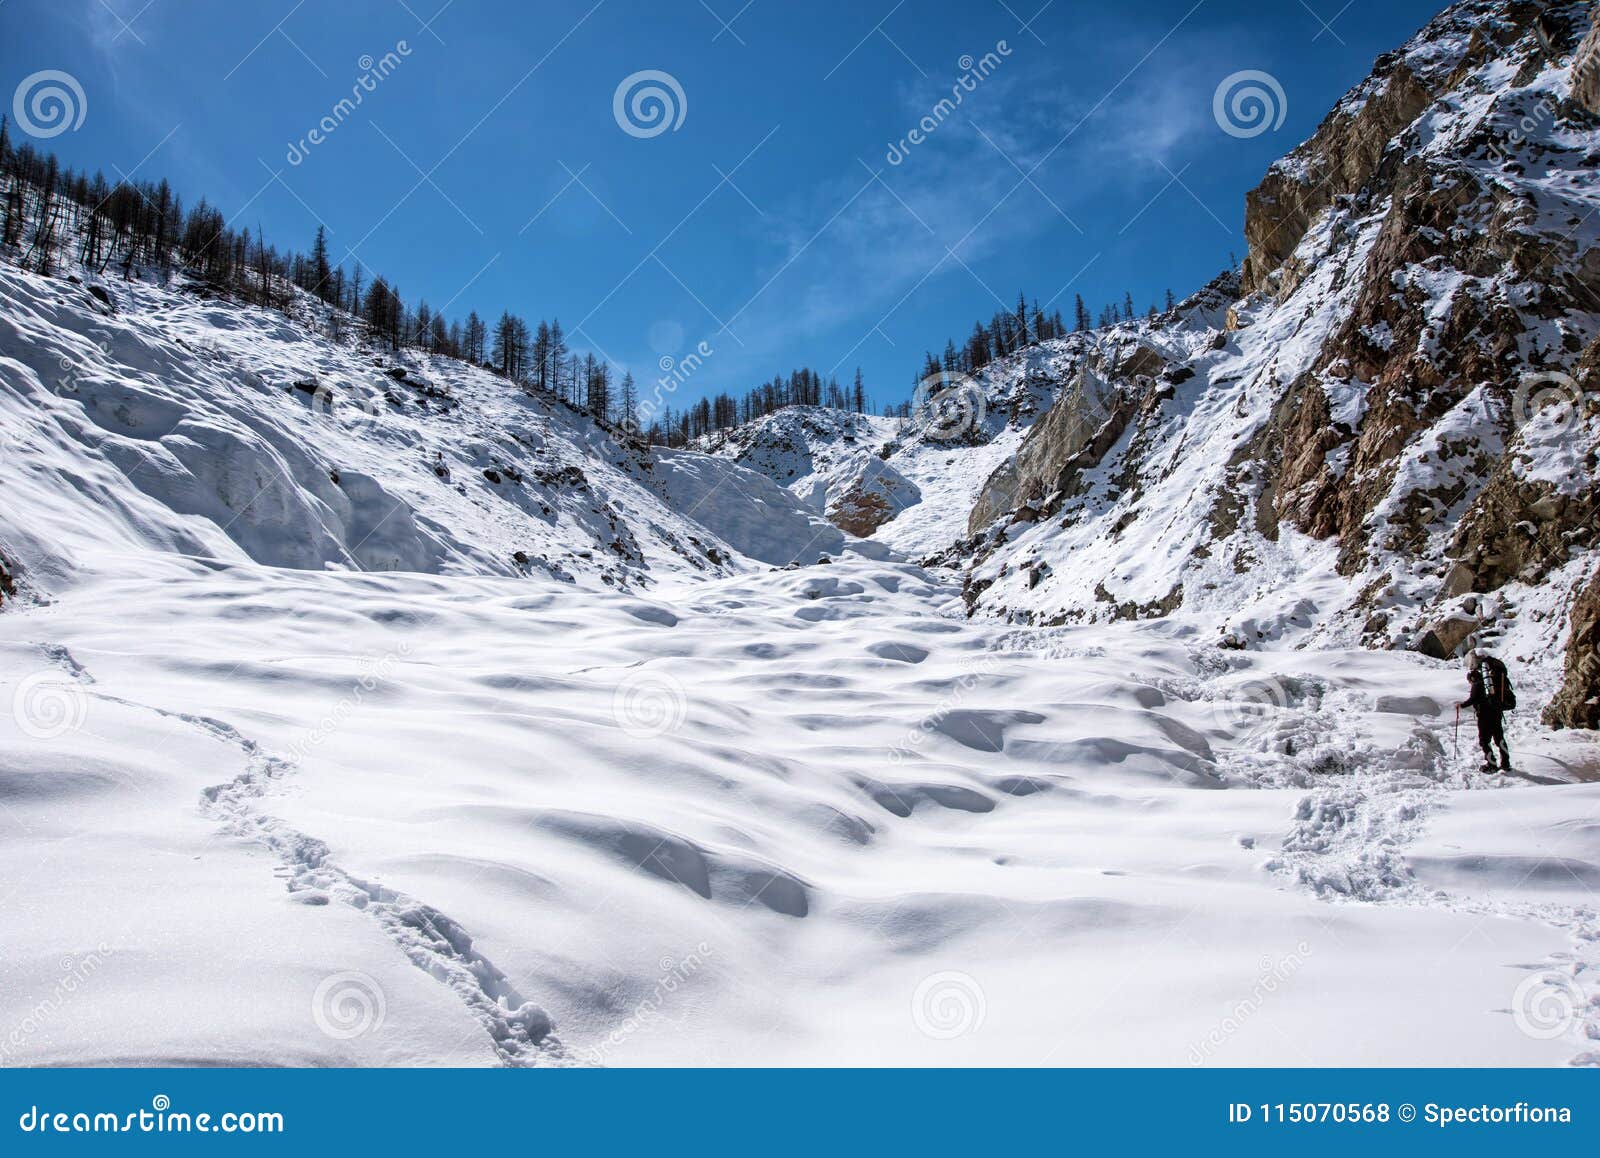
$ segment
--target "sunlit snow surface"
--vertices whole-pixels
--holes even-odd
[[[1410,654],[1257,652],[1222,656],[1179,623],[1027,632],[947,617],[954,591],[910,565],[855,561],[677,586],[646,599],[520,580],[293,572],[246,565],[96,577],[50,607],[0,620],[5,696],[19,706],[0,719],[1,1028],[27,1025],[8,1062],[574,1063],[1563,1063],[1591,1049],[1592,1015],[1548,1039],[1525,1032],[1528,977],[1592,994],[1600,822],[1600,785],[1488,780],[1451,759],[1453,675]],[[90,973],[41,1017],[34,1007],[91,957]],[[1573,775],[1549,756],[1524,765],[1555,780]],[[330,983],[357,1004],[330,1011]]]

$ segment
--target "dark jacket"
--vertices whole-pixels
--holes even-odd
[[[1470,691],[1468,699],[1458,706],[1474,708],[1480,723],[1498,722],[1504,714],[1498,700],[1488,694],[1483,676],[1477,670],[1468,674]]]

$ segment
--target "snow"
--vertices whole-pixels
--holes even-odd
[[[1600,871],[1596,828],[1563,821],[1600,806],[1600,784],[1504,785],[1465,771],[1448,754],[1454,674],[1406,653],[1256,651],[1227,660],[1183,622],[1028,630],[949,617],[956,590],[932,571],[848,556],[829,566],[672,584],[641,600],[552,580],[326,572],[184,562],[93,575],[51,606],[0,620],[6,700],[31,676],[32,714],[0,716],[5,936],[0,1026],[19,1024],[68,959],[100,956],[92,976],[7,1058],[23,1062],[599,1063],[1193,1064],[1414,1063],[1562,1063],[1582,1049],[1581,1026],[1553,1041],[1521,1034],[1506,1009],[1521,977],[1572,952],[1576,926],[1510,888],[1517,866],[1559,856],[1586,880]],[[383,1023],[347,1039],[320,1030],[314,995],[328,977],[383,996]],[[1264,962],[1293,958],[1292,975],[1220,1046],[1206,1035],[1254,990]],[[983,1024],[941,1037],[934,993],[983,1001]],[[36,739],[40,688],[62,701],[76,730]],[[1585,770],[1527,753],[1527,766],[1569,777],[1599,772]],[[1556,899],[1593,921],[1574,885]]]
[[[1041,344],[976,376],[970,427],[944,439],[919,423],[794,407],[686,450],[647,450],[557,401],[525,394],[483,368],[329,340],[321,308],[299,300],[291,318],[209,297],[198,286],[106,281],[110,313],[76,283],[0,268],[0,548],[23,586],[0,617],[0,1056],[8,1064],[658,1065],[743,1064],[1553,1065],[1600,1061],[1600,743],[1536,723],[1559,675],[1570,592],[1594,560],[1571,557],[1536,586],[1513,582],[1484,602],[1487,641],[1513,660],[1524,708],[1507,721],[1517,775],[1481,775],[1472,726],[1456,730],[1461,668],[1405,651],[1353,647],[1369,611],[1393,612],[1398,639],[1436,591],[1450,529],[1504,449],[1520,478],[1580,486],[1593,422],[1549,406],[1508,431],[1487,388],[1469,390],[1402,449],[1361,570],[1285,523],[1268,539],[1248,516],[1265,483],[1247,452],[1295,381],[1324,389],[1335,424],[1359,424],[1371,386],[1320,357],[1351,312],[1390,205],[1340,199],[1313,223],[1291,261],[1301,280],[1281,296],[1228,304],[1225,277],[1169,315]],[[991,527],[972,573],[952,571],[974,502],[1058,397],[1143,350],[1184,368],[1051,518]],[[1483,125],[1519,121],[1531,96],[1562,91],[1558,68],[1536,69],[1515,100],[1496,60],[1406,135],[1411,157],[1457,157]],[[1415,264],[1400,278],[1441,324],[1462,295],[1534,309],[1537,286]],[[1400,53],[1429,84],[1456,70],[1482,3],[1444,15]],[[1518,228],[1551,230],[1594,189],[1542,171],[1493,179],[1528,198]],[[843,497],[869,488],[895,515],[865,541],[829,524]],[[1418,492],[1447,509],[1412,556],[1393,549],[1386,534]],[[1570,349],[1600,328],[1600,315],[1542,319],[1541,350]],[[1538,146],[1584,147],[1568,126],[1542,124]],[[1357,87],[1335,115],[1353,116],[1381,89]],[[962,578],[984,585],[969,616]],[[1348,476],[1348,444],[1328,464]]]
[[[560,403],[528,395],[489,373],[442,357],[396,361],[378,352],[333,345],[308,322],[143,282],[106,282],[119,310],[109,316],[82,287],[34,276],[0,266],[0,408],[22,476],[11,483],[11,544],[35,569],[65,574],[91,554],[144,547],[291,567],[511,574],[530,569],[583,583],[647,587],[661,576],[682,573],[730,574],[750,564],[731,546],[666,504],[652,479],[652,460]]]
[[[671,505],[707,527],[740,552],[756,560],[776,565],[814,561],[818,556],[837,553],[844,547],[844,534],[808,509],[762,474],[714,457],[685,451],[663,450],[656,452],[656,484]]]

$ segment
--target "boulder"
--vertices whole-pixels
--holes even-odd
[[[869,536],[904,510],[921,501],[920,489],[893,467],[870,453],[861,452],[831,474],[826,515],[830,523],[849,534],[861,538]]]
[[[1428,657],[1441,660],[1448,660],[1458,656],[1471,636],[1482,625],[1482,621],[1475,616],[1457,613],[1440,620],[1425,629],[1417,639],[1415,650]]]

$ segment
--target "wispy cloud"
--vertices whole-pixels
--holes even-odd
[[[729,387],[773,373],[770,352],[814,337],[813,361],[825,370],[839,362],[846,374],[852,350],[913,306],[916,291],[938,278],[959,277],[969,284],[975,311],[1006,307],[1005,289],[986,285],[980,267],[986,257],[1065,221],[1053,200],[1022,179],[1053,140],[1032,109],[1006,99],[1012,87],[996,77],[930,134],[899,165],[888,162],[885,148],[859,157],[854,168],[819,183],[768,213],[758,242],[773,256],[758,269],[748,297],[723,316],[745,344],[718,359],[717,371]],[[937,87],[920,85],[903,94],[907,131],[917,124],[941,94]]]

